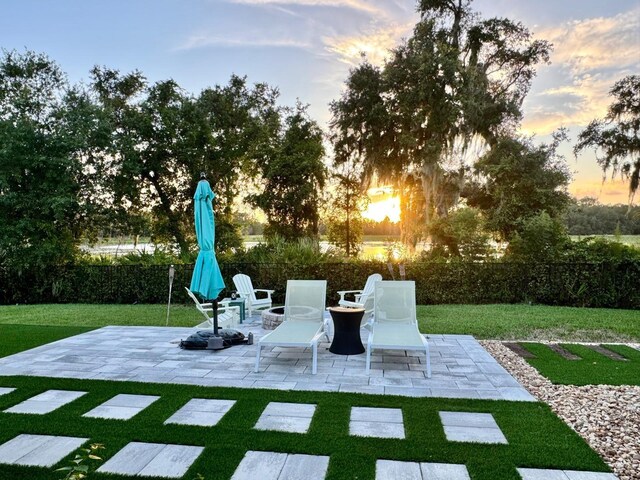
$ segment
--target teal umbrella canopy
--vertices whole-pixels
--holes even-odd
[[[225,286],[214,252],[215,236],[215,226],[212,202],[215,197],[208,181],[203,179],[198,184],[194,197],[194,204],[195,226],[198,243],[200,250],[195,265],[190,286],[190,290],[205,300],[215,300]]]

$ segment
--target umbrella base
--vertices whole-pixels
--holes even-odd
[[[214,335],[216,336],[210,336],[208,340],[207,349],[212,350],[220,350],[224,349],[224,342],[222,337],[218,335]]]

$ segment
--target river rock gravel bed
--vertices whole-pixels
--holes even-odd
[[[585,386],[554,385],[523,359],[498,341],[480,341],[483,347],[533,395],[550,406],[553,411],[581,436],[607,463],[621,480],[640,480],[640,386],[589,385]]]

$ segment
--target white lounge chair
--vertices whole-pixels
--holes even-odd
[[[237,274],[232,278],[237,292],[245,301],[245,305],[250,317],[253,310],[258,310],[271,308],[272,304],[271,296],[274,292],[274,290],[259,289],[254,289],[250,277],[244,274]],[[257,298],[256,292],[262,292],[267,294],[267,298]]]
[[[371,316],[373,312],[374,301],[373,296],[375,282],[382,281],[382,276],[377,273],[369,276],[362,290],[337,291],[340,296],[339,305],[348,308],[365,308],[365,313],[362,319],[361,326],[365,327],[369,325]],[[347,295],[354,295],[354,301],[347,300],[345,297]]]
[[[374,288],[374,313],[367,344],[366,361],[366,372],[370,372],[370,362],[372,351],[377,348],[382,349],[416,350],[426,352],[426,362],[427,376],[431,378],[431,368],[428,342],[418,329],[416,313],[415,281],[377,281]]]
[[[228,302],[222,302],[218,302],[218,324],[219,328],[229,328],[235,326],[239,323],[240,313],[240,307],[236,306],[230,306]],[[212,303],[201,303],[195,295],[186,286],[185,288],[188,294],[194,302],[198,311],[206,318],[206,321],[196,326],[196,328],[211,328],[213,331],[214,325],[213,312]]]
[[[326,334],[324,327],[324,316],[327,282],[323,280],[288,280],[287,284],[283,322],[272,332],[258,340],[255,367],[255,372],[259,371],[261,352],[262,346],[312,347],[312,374],[317,374],[317,348],[319,339]]]

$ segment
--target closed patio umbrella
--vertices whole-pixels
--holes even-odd
[[[203,172],[194,196],[194,206],[195,226],[198,243],[200,250],[195,265],[190,286],[190,290],[201,297],[205,301],[209,301],[213,304],[214,328],[214,335],[218,335],[217,297],[225,286],[214,252],[215,236],[215,226],[212,202],[215,196]]]

